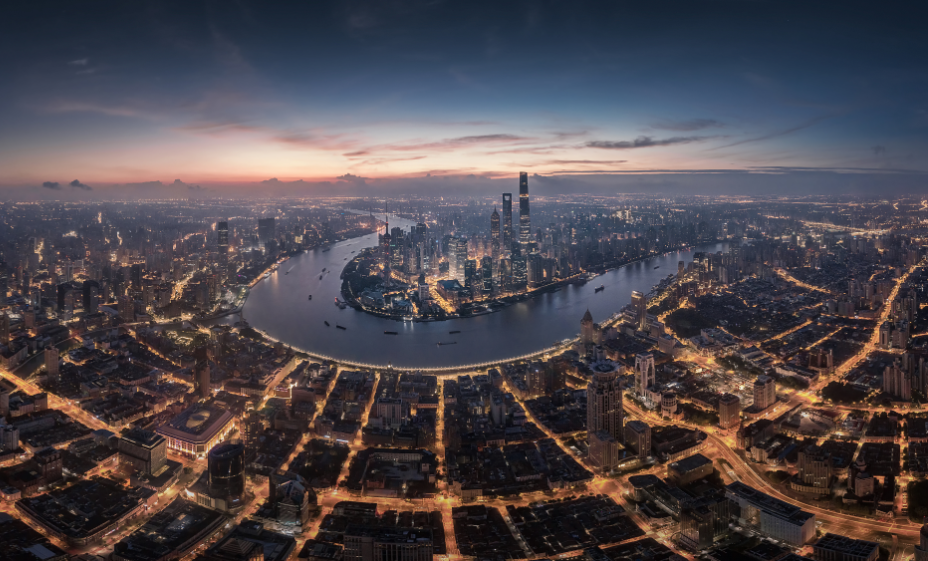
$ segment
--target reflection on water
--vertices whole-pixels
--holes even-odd
[[[678,260],[691,261],[694,250],[670,254],[631,264],[600,276],[582,286],[572,285],[511,306],[489,315],[431,323],[400,322],[376,317],[350,308],[342,310],[334,305],[335,298],[340,296],[340,272],[357,251],[377,244],[377,234],[337,243],[329,251],[315,250],[292,258],[278,271],[252,289],[244,309],[244,317],[254,327],[294,347],[338,359],[371,364],[391,364],[396,367],[433,367],[462,365],[501,360],[533,353],[578,334],[580,320],[588,307],[597,322],[605,320],[629,301],[632,290],[648,291],[663,277],[676,272]],[[391,224],[407,229],[415,223],[391,217]],[[722,250],[725,244],[716,244],[697,249],[712,252]],[[606,289],[596,294],[593,290],[603,284]],[[383,335],[385,331],[397,331],[398,335]],[[437,346],[439,342],[457,344]],[[224,321],[235,321],[236,315]]]

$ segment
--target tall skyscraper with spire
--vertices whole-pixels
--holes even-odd
[[[519,242],[524,245],[531,241],[531,229],[529,201],[528,180],[526,172],[520,172],[519,187],[519,191],[520,197],[519,201],[520,205],[520,223]]]
[[[512,215],[512,193],[503,193],[502,198],[503,203],[502,228],[502,251],[503,255],[509,255],[511,251],[511,246],[513,242]]]
[[[494,263],[498,260],[500,253],[501,240],[500,239],[500,216],[495,207],[493,212],[491,215],[491,255]]]

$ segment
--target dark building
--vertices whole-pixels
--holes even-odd
[[[208,471],[209,477],[208,484],[210,497],[226,497],[228,505],[232,505],[243,500],[245,489],[245,448],[243,444],[232,444],[228,443],[216,446],[208,454]]]
[[[221,221],[217,223],[217,244],[220,252],[223,253],[227,252],[229,244],[229,236],[228,221]]]
[[[206,347],[198,347],[195,351],[194,384],[195,391],[201,398],[205,399],[209,397],[211,389],[210,370]]]
[[[264,218],[258,220],[258,243],[263,245],[275,238],[276,234],[275,218]]]

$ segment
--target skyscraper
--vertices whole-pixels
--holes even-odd
[[[271,217],[272,218],[263,218],[258,220],[258,238],[259,244],[263,245],[265,244],[276,236],[275,218]]]
[[[198,347],[194,352],[195,361],[194,372],[194,387],[195,391],[201,398],[205,399],[209,397],[211,389],[211,377],[209,364],[206,347]]]
[[[57,383],[59,379],[59,354],[58,349],[53,346],[47,346],[44,350],[44,357],[48,381],[52,383]]]
[[[646,389],[655,383],[656,379],[654,356],[650,353],[641,353],[636,355],[635,364],[635,373],[636,391],[640,397]]]
[[[217,244],[220,253],[225,253],[228,251],[229,241],[228,221],[221,221],[217,223]]]
[[[633,291],[631,297],[631,304],[635,319],[637,329],[644,331],[648,330],[647,310],[648,306],[648,300],[646,296],[639,291]]]
[[[245,492],[245,449],[243,444],[236,444],[226,443],[213,447],[208,454],[208,480],[209,496],[217,498],[226,498],[228,504],[233,505],[241,501]]]
[[[502,248],[501,250],[503,255],[509,255],[511,251],[511,246],[513,241],[512,218],[512,193],[503,193],[503,213],[502,218],[503,222],[502,227]]]
[[[501,245],[500,232],[500,216],[495,207],[491,217],[491,255],[494,262],[499,258]]]
[[[621,389],[617,370],[609,372],[596,371],[587,387],[587,430],[589,435],[598,431],[604,431],[620,442],[624,438],[623,429],[623,418],[624,414]]]
[[[531,241],[531,229],[528,184],[527,172],[520,172],[519,190],[520,196],[520,225],[519,242],[524,245]]]
[[[775,382],[773,378],[765,375],[760,375],[756,380],[753,387],[754,401],[754,407],[756,411],[762,411],[774,405],[777,399],[776,394]]]

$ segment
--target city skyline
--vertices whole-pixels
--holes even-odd
[[[225,9],[211,4],[128,6],[105,2],[88,11],[67,3],[8,7],[0,61],[10,78],[0,92],[0,197],[79,199],[249,195],[256,191],[279,195],[492,192],[525,170],[535,179],[538,195],[584,192],[826,193],[916,190],[924,180],[926,140],[924,61],[916,55],[920,37],[910,5],[872,13],[859,3],[837,11],[821,5],[764,2],[660,3],[648,7],[606,3],[468,5],[440,2],[356,3],[276,9],[241,2]]]

